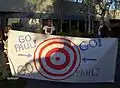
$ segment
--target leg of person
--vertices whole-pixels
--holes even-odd
[[[2,74],[2,63],[1,59],[3,59],[3,55],[1,50],[0,52],[0,80],[2,80],[3,79]]]
[[[5,58],[4,51],[1,51],[0,54],[0,64],[1,68],[0,66],[2,74],[2,78],[4,79],[8,76],[8,72],[6,67]]]

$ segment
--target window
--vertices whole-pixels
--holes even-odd
[[[69,20],[64,20],[62,24],[62,31],[67,33],[68,31],[69,33]]]
[[[77,30],[77,22],[79,21],[75,20],[72,20],[71,23],[71,30]]]
[[[85,24],[84,26],[85,22],[84,20],[79,20],[79,31],[81,32],[85,32]]]
[[[82,3],[84,1],[82,0],[78,0],[79,3]]]

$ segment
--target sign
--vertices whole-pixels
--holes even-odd
[[[117,39],[113,38],[81,38],[75,37],[63,36],[47,35],[34,33],[18,31],[11,30],[10,33],[8,41],[8,53],[11,71],[13,76],[15,76],[33,79],[45,80],[61,82],[77,83],[86,82],[114,82],[115,69],[116,65],[117,47],[118,43]]]

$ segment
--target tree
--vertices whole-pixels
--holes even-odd
[[[50,17],[49,16],[53,11],[53,3],[55,3],[55,0],[26,0],[25,5],[26,11],[29,13],[23,18],[21,18],[21,24],[22,22],[24,27],[25,27],[23,31],[29,31],[27,30],[31,31],[29,30],[34,31],[35,29],[35,32],[42,32],[42,22],[40,18],[41,18],[41,16],[44,18]],[[39,16],[37,14],[38,12]]]
[[[86,27],[88,31],[86,32],[90,33],[94,31],[90,29],[94,29],[90,26],[94,24],[91,23],[93,23],[95,16],[95,5],[94,0],[84,0],[84,4],[85,8],[84,6],[85,10],[85,14],[87,15],[85,18],[86,22],[85,20],[86,23],[85,24],[89,26],[87,27]]]
[[[111,16],[109,15],[109,9],[111,4],[113,3],[112,0],[107,0],[107,1],[106,0],[84,0],[84,2],[86,6],[86,8],[89,8],[87,9],[89,11],[89,9],[92,9],[95,19],[97,19],[99,21],[99,23],[102,21],[103,22],[104,22],[103,25],[105,25],[107,23],[108,25],[107,26],[109,27],[109,17]],[[107,17],[108,19],[106,22],[105,17]],[[106,16],[106,15],[108,15]],[[89,19],[88,19],[89,20]],[[90,24],[90,23],[89,24]],[[100,24],[99,24],[100,25]],[[96,26],[96,25],[95,26]]]
[[[107,11],[108,16],[109,14],[109,8],[111,3],[112,5],[112,1],[110,0],[107,2],[106,2],[103,0],[96,0],[96,5],[98,5],[100,10],[100,12],[95,13],[100,15],[100,19],[104,21],[104,19]]]

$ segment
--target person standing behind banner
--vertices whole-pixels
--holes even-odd
[[[50,20],[48,20],[47,23],[47,25],[43,27],[43,29],[45,33],[45,34],[49,35],[53,34],[53,33],[55,30],[55,28]]]
[[[0,71],[1,75],[0,76],[0,80],[3,79],[4,79],[8,76],[8,72],[6,66],[6,60],[4,50],[4,44],[5,38],[4,33],[2,29],[0,29]]]
[[[9,25],[7,26],[6,27],[4,31],[5,38],[4,43],[4,51],[7,56],[8,52],[8,43],[9,31],[13,28]]]
[[[102,37],[101,32],[101,28],[102,30],[103,25],[100,25],[98,29],[98,36],[99,38]]]
[[[3,36],[1,28],[0,30],[0,51],[4,50],[3,40]]]
[[[98,37],[102,37],[103,38],[108,37],[108,32],[109,32],[107,27],[104,22],[104,21],[101,20],[100,23],[98,30]]]

